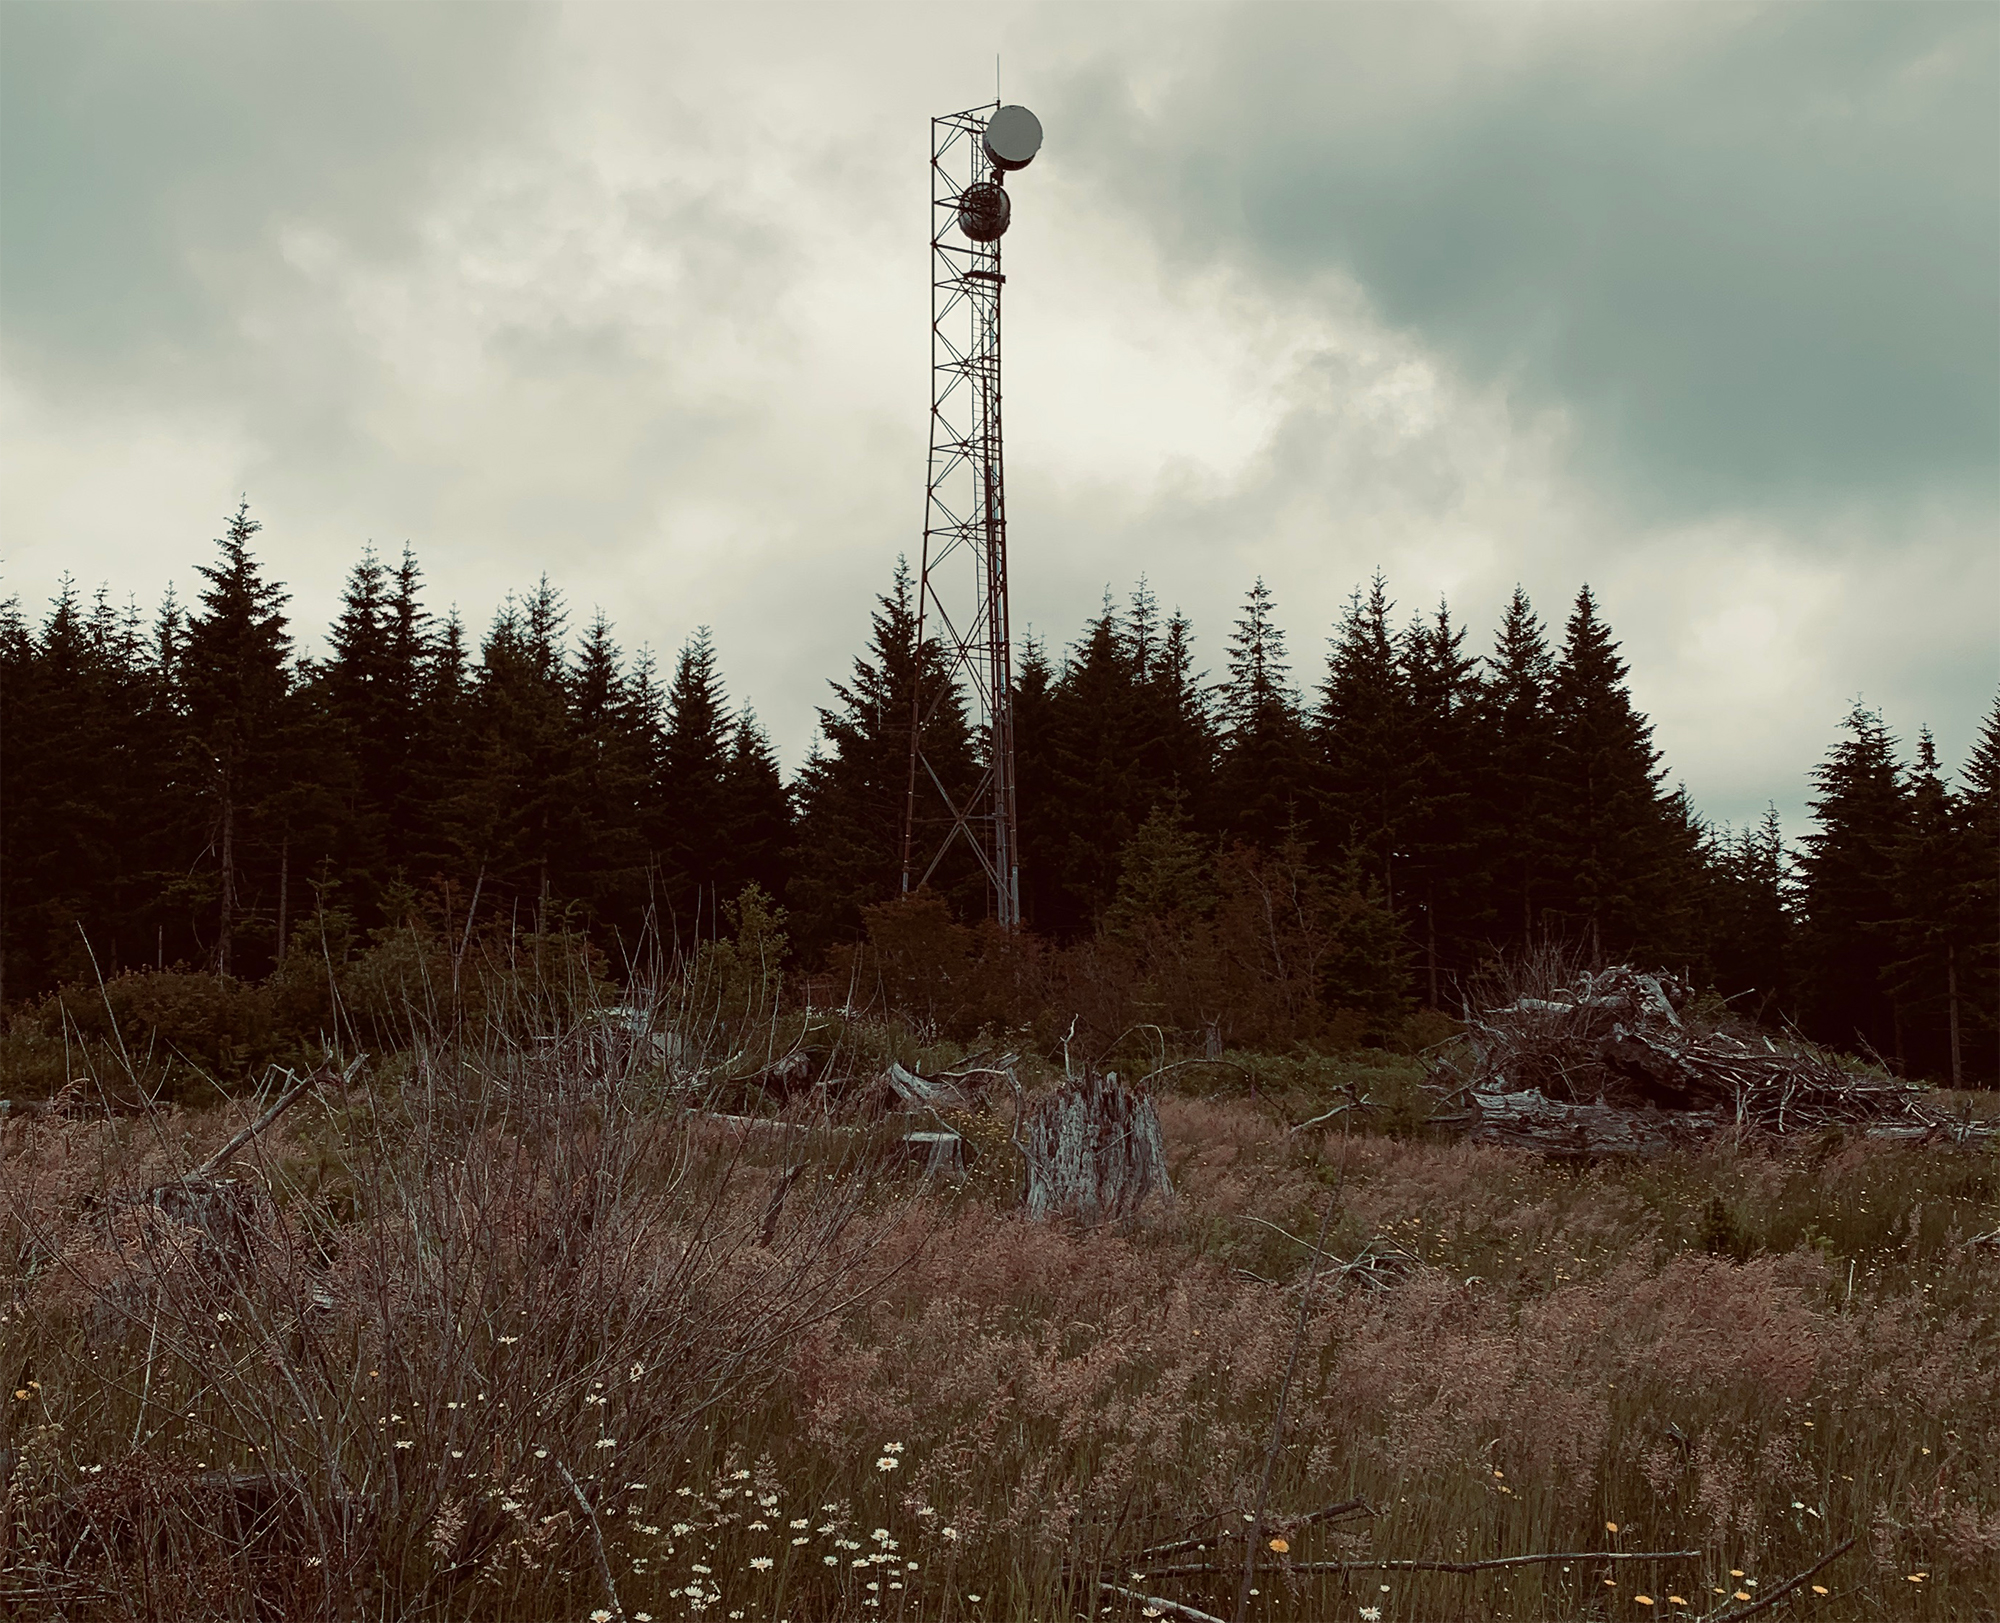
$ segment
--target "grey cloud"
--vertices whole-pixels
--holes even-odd
[[[1415,330],[1469,372],[1575,414],[1584,471],[1614,482],[1653,518],[1746,504],[1837,502],[1944,488],[1990,500],[2000,434],[2000,12],[1984,5],[1633,8],[1244,7],[1219,18],[1167,89],[1142,106],[1104,57],[1069,78],[1052,113],[1082,163],[1097,153],[1107,196],[1129,200],[1189,263],[1232,257],[1284,279],[1351,273],[1389,322]]]
[[[0,65],[0,181],[8,214],[0,242],[0,305],[14,368],[35,370],[39,384],[130,382],[136,365],[171,365],[235,340],[231,322],[245,257],[268,259],[273,229],[288,219],[334,226],[356,248],[384,257],[408,253],[418,208],[453,156],[474,150],[520,117],[542,13],[530,7],[405,3],[393,5],[8,5]]]

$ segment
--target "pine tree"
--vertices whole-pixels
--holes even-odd
[[[464,624],[454,607],[434,633],[425,634],[416,657],[416,694],[411,725],[407,798],[406,859],[412,874],[425,881],[483,889],[476,859],[469,859],[454,818],[476,753],[472,732],[472,684]]]
[[[204,867],[214,873],[215,932],[212,961],[225,976],[236,968],[236,935],[256,878],[276,878],[259,872],[260,860],[279,855],[265,849],[260,815],[300,758],[292,700],[291,640],[283,608],[288,599],[280,584],[266,581],[249,547],[262,525],[249,517],[246,499],[230,519],[217,563],[198,567],[207,584],[201,595],[201,612],[192,618],[174,662],[186,718],[188,758],[206,816]]]
[[[728,861],[720,879],[725,897],[733,904],[747,885],[756,885],[768,898],[784,895],[789,878],[789,853],[793,840],[792,803],[783,781],[776,753],[752,710],[746,707],[737,715],[722,783],[722,825],[729,833]]]
[[[1321,756],[1320,843],[1323,851],[1346,853],[1360,860],[1379,887],[1385,905],[1396,911],[1399,858],[1406,854],[1415,809],[1417,758],[1410,678],[1387,619],[1392,608],[1382,574],[1376,573],[1366,598],[1354,592],[1337,628],[1313,721]]]
[[[1041,929],[1060,938],[1072,938],[1089,929],[1116,892],[1118,853],[1148,814],[1162,785],[1150,780],[1145,768],[1147,717],[1137,656],[1108,598],[1073,650],[1055,690],[1050,715],[1052,780],[1045,788],[1050,800],[1041,820],[1049,842],[1041,861],[1054,871],[1054,885],[1046,888],[1050,905],[1037,920]]]
[[[1975,959],[1979,942],[1963,899],[1980,878],[1975,848],[1967,837],[1964,814],[1941,773],[1932,735],[1927,727],[1920,731],[1916,768],[1908,780],[1904,823],[1895,852],[1894,877],[1897,911],[1893,932],[1894,958],[1885,968],[1888,993],[1903,1013],[1903,1049],[1914,1071],[1964,1085],[1964,1053],[1959,964]]]
[[[1208,853],[1188,817],[1182,796],[1172,795],[1157,805],[1119,854],[1120,872],[1117,892],[1103,919],[1103,929],[1114,935],[1134,936],[1157,922],[1183,928],[1210,915],[1217,897]]]
[[[1894,879],[1896,853],[1904,840],[1907,817],[1902,773],[1894,744],[1879,715],[1856,705],[1844,724],[1849,736],[1839,742],[1812,775],[1818,798],[1809,803],[1818,827],[1804,839],[1801,865],[1804,924],[1801,937],[1802,1001],[1808,1034],[1841,1045],[1860,1044],[1901,1057],[1901,1021],[1887,971],[1894,958],[1894,922],[1899,915]]]
[[[1480,924],[1497,943],[1525,946],[1538,940],[1540,913],[1550,900],[1547,878],[1554,792],[1551,774],[1554,744],[1550,694],[1554,673],[1540,622],[1525,591],[1517,585],[1506,611],[1479,700],[1479,719],[1485,738],[1479,794],[1479,870],[1486,901]]]
[[[16,595],[0,601],[0,756],[10,769],[0,773],[0,1014],[5,1011],[9,997],[20,997],[24,982],[39,991],[20,938],[23,911],[37,897],[36,876],[41,871],[24,860],[33,841],[31,804],[23,793],[13,763],[25,732],[33,727],[31,676],[35,654],[34,642]]]
[[[1996,700],[1962,772],[1957,812],[1966,878],[1954,900],[1955,934],[1965,945],[1962,963],[1955,953],[1951,965],[1958,988],[1961,1024],[1960,1043],[1968,1075],[1990,1085],[2000,1081],[2000,698]]]
[[[1260,577],[1249,593],[1229,647],[1228,679],[1220,689],[1221,743],[1215,793],[1218,820],[1224,831],[1250,844],[1273,851],[1312,804],[1315,786],[1312,752],[1296,697],[1289,685],[1283,631],[1275,624],[1272,595]]]
[[[1194,668],[1192,623],[1177,609],[1168,621],[1156,649],[1145,656],[1145,693],[1152,712],[1151,733],[1155,753],[1148,775],[1156,782],[1183,794],[1198,826],[1214,826],[1216,820],[1211,813],[1218,744],[1203,674]]]
[[[585,631],[567,678],[570,719],[581,758],[580,779],[584,815],[582,848],[571,853],[564,869],[572,897],[589,902],[593,918],[628,946],[636,942],[644,914],[640,901],[648,851],[642,828],[651,810],[650,744],[635,716],[630,690],[609,620],[599,609]]]
[[[837,705],[819,710],[821,737],[793,785],[800,816],[787,899],[795,940],[809,957],[836,941],[860,938],[863,908],[900,894],[902,826],[910,785],[910,726],[919,694],[923,700],[925,757],[946,791],[961,805],[978,772],[964,704],[934,639],[918,646],[913,582],[906,561],[899,560],[890,592],[878,599],[869,652],[855,661],[850,682],[831,684]],[[963,911],[977,911],[985,880],[961,841],[946,839],[951,825],[936,785],[918,783],[913,883],[923,879],[923,864],[939,855],[927,884]]]
[[[406,545],[392,579],[394,585],[387,604],[383,678],[393,708],[391,729],[383,747],[392,762],[383,776],[382,792],[388,809],[387,858],[393,869],[416,879],[424,878],[423,853],[437,843],[429,829],[419,763],[416,756],[431,653],[430,615],[421,601],[422,574],[412,548]]]
[[[1030,928],[1045,934],[1054,934],[1070,910],[1058,858],[1068,819],[1056,793],[1057,685],[1059,678],[1042,641],[1031,633],[1024,642],[1016,667],[1013,706],[1023,916]]]
[[[725,822],[725,779],[731,751],[731,722],[710,632],[703,626],[680,651],[664,700],[665,716],[658,795],[662,820],[659,838],[667,901],[678,934],[687,930],[689,939],[712,934],[720,927],[720,905],[732,897],[727,870],[731,832]]]
[[[160,750],[144,729],[145,648],[135,619],[113,609],[101,588],[87,609],[66,576],[37,637],[29,632],[11,600],[0,613],[0,747],[4,747],[7,779],[0,823],[0,884],[4,884],[6,977],[17,995],[113,972],[137,953],[139,929],[153,899],[146,869],[158,863],[150,840],[163,787]]]
[[[569,713],[563,640],[564,614],[560,598],[544,580],[525,606],[509,595],[482,643],[480,661],[463,704],[463,740],[445,813],[461,872],[481,874],[497,899],[528,904],[537,927],[553,927],[552,908],[568,893],[570,857],[587,846],[583,755]]]
[[[1481,765],[1477,660],[1464,651],[1465,631],[1455,626],[1442,599],[1432,620],[1415,622],[1404,635],[1401,653],[1410,700],[1410,801],[1404,895],[1416,917],[1426,1002],[1433,1008],[1446,1007],[1447,987],[1474,967],[1478,942],[1470,926],[1479,918],[1475,797]]]
[[[381,923],[380,897],[389,877],[389,833],[396,810],[396,781],[405,763],[409,717],[406,697],[391,692],[388,610],[388,574],[370,545],[349,574],[338,614],[329,632],[330,656],[315,673],[313,700],[329,726],[336,755],[322,767],[337,804],[334,823],[338,867],[350,904],[357,907],[365,926]],[[293,829],[280,836],[288,860]]]
[[[1593,959],[1622,958],[1642,947],[1658,954],[1666,927],[1663,914],[1675,891],[1677,847],[1672,815],[1660,792],[1659,752],[1652,744],[1650,722],[1633,707],[1626,683],[1628,670],[1587,586],[1578,593],[1549,692],[1552,733],[1551,880],[1557,902],[1581,928]]]
[[[1795,1003],[1795,920],[1789,900],[1792,884],[1779,814],[1773,805],[1756,826],[1739,831],[1722,830],[1708,837],[1705,863],[1708,879],[1701,892],[1707,917],[1705,957],[1710,977],[1733,1007],[1763,1021],[1789,1011]]]

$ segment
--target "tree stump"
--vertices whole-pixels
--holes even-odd
[[[912,1160],[922,1162],[925,1177],[941,1176],[955,1183],[963,1181],[966,1175],[962,1136],[954,1132],[942,1131],[912,1131],[904,1134],[901,1141],[906,1155]]]
[[[1131,1217],[1154,1191],[1170,1201],[1172,1195],[1160,1123],[1151,1099],[1120,1085],[1115,1072],[1099,1074],[1087,1068],[1083,1077],[1070,1080],[1026,1114],[1015,1136],[1028,1168],[1027,1212],[1038,1221],[1062,1214],[1090,1224]]]

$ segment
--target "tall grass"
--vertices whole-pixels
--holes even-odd
[[[190,1191],[176,1182],[230,1136],[256,1104],[43,1116],[0,1129],[0,1373],[5,1373],[0,1593],[19,1614],[69,1617],[1007,1619],[1142,1615],[1099,1580],[1230,1614],[1319,1220],[1337,1191],[1327,1249],[1407,1253],[1398,1269],[1330,1274],[1313,1289],[1269,1497],[1255,1618],[1698,1616],[1779,1582],[1853,1531],[1863,1542],[1786,1607],[1821,1617],[1990,1617],[2000,1605],[2000,1249],[1970,1241],[2000,1223],[2000,1170],[1991,1151],[1825,1140],[1579,1169],[1433,1136],[1421,1126],[1409,1064],[1253,1059],[1170,1073],[1160,1110],[1179,1198],[1130,1224],[1083,1230],[1025,1220],[1004,1105],[960,1119],[974,1153],[964,1185],[931,1184],[897,1154],[897,1126],[842,1107],[835,1081],[916,1053],[908,1031],[784,1006],[757,951],[739,947],[608,1011],[594,980],[553,974],[469,1020],[413,970],[388,1023],[330,1031],[333,1060],[393,1037],[350,1087],[311,1097],[236,1160],[232,1183]],[[1689,1560],[1433,1575],[1361,1563],[1612,1549],[1700,1550]],[[1373,1099],[1349,1138],[1286,1131],[1342,1083]],[[1359,1495],[1378,1515],[1314,1524],[1307,1512]],[[716,1106],[791,1124],[755,1131],[716,1118]],[[1207,1545],[1155,1560],[1138,1551],[1193,1536]]]

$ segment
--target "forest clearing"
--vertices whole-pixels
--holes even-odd
[[[1308,5],[133,4],[0,6],[0,1623],[2000,1623],[2000,197],[2000,5]]]
[[[353,1039],[225,1098],[72,1021],[66,1090],[5,1116],[0,1232],[0,1361],[9,1376],[0,1596],[18,1616],[860,1619],[1741,1617],[1801,1573],[1771,1616],[1984,1618],[2000,1603],[2000,1187],[1989,1095],[1924,1094],[1951,1131],[1897,1142],[1836,1122],[1781,1136],[1752,1125],[1644,1156],[1562,1158],[1468,1139],[1447,1098],[1464,1039],[1288,1055],[1122,1050],[1129,1088],[1078,1060],[1079,1076],[1157,1122],[1167,1185],[1095,1220],[1025,1208],[1034,1110],[1065,1087],[1028,1032],[950,1041],[902,1017],[803,1006],[731,941],[636,999],[540,942],[537,960],[462,966],[460,999],[413,976]],[[950,1164],[912,1151],[911,1134],[958,1141]]]

